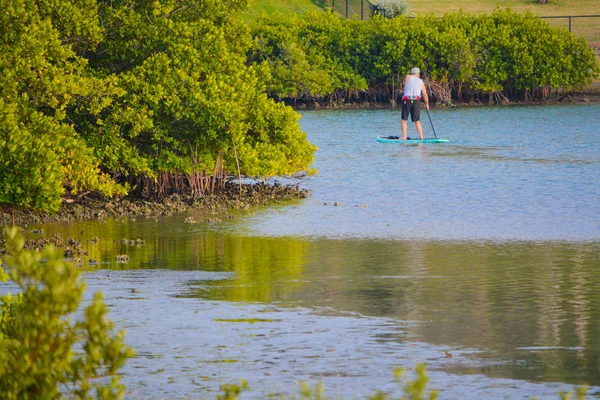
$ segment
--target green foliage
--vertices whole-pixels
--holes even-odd
[[[297,18],[282,18],[275,24],[257,22],[254,32],[255,38],[249,57],[253,63],[265,65],[273,73],[266,76],[268,92],[276,98],[295,98],[300,96],[323,95],[332,91],[334,87],[326,68],[325,60],[317,51],[301,47],[296,38],[300,33],[300,26],[304,21]]]
[[[416,377],[415,381],[406,381],[403,388],[404,395],[399,400],[427,400],[425,399],[433,400],[437,399],[438,395],[437,391],[428,392],[426,387],[429,380],[426,373],[426,364],[419,364],[415,367]],[[399,383],[402,383],[402,378],[404,374],[404,369],[400,368],[395,368],[393,372],[395,380]],[[369,398],[371,400],[385,400],[389,398],[385,393],[378,392]]]
[[[9,276],[4,270],[4,268],[0,268],[0,283],[2,283],[8,281],[9,277]],[[2,244],[4,244],[3,240],[2,239]]]
[[[248,385],[246,381],[242,379],[240,385],[230,384],[225,384],[221,386],[222,393],[217,395],[217,400],[237,400],[242,391],[248,389]]]
[[[376,16],[367,22],[339,18],[332,13],[312,13],[306,17],[283,20],[278,17],[267,17],[254,27],[254,45],[248,59],[268,66],[271,78],[267,87],[275,96],[293,98],[297,97],[309,98],[332,94],[337,91],[362,90],[390,84],[407,73],[412,66],[419,66],[428,80],[445,87],[458,98],[465,92],[475,97],[500,92],[525,91],[562,87],[568,89],[581,88],[600,74],[600,68],[594,54],[585,41],[562,29],[555,28],[531,14],[518,14],[508,10],[498,10],[490,15],[473,16],[460,13],[448,14],[441,18],[430,16],[388,19]]]
[[[575,399],[578,400],[585,400],[587,392],[587,386],[582,386],[584,387],[576,387],[574,393],[572,392],[561,392],[559,393],[560,397],[561,400],[571,400],[573,395],[574,394],[575,394]]]
[[[107,37],[91,60],[92,67],[108,76],[116,73],[118,86],[124,89],[124,94],[115,100],[115,106],[102,119],[101,125],[96,122],[84,136],[97,149],[105,167],[127,174],[186,173],[214,170],[220,151],[224,156],[225,170],[236,171],[236,152],[242,174],[269,176],[292,173],[309,167],[314,150],[298,127],[297,116],[291,109],[282,106],[267,98],[261,77],[265,73],[261,66],[246,66],[246,51],[252,42],[249,30],[234,11],[245,6],[245,1],[185,1],[163,0],[152,2],[140,2],[137,7],[116,3],[102,9],[101,18],[108,23]]]
[[[123,398],[124,386],[119,383],[118,371],[129,357],[133,356],[133,350],[123,344],[124,333],[120,331],[113,335],[113,324],[107,317],[107,308],[100,293],[96,294],[91,304],[85,308],[83,318],[72,323],[71,318],[81,302],[85,286],[80,280],[80,272],[76,267],[62,260],[62,254],[51,246],[38,253],[23,250],[24,239],[18,235],[17,227],[6,231],[8,256],[4,261],[8,267],[11,279],[20,287],[20,294],[14,298],[10,294],[0,297],[0,395],[1,399],[59,398],[66,394],[83,399],[99,398],[106,399]]]
[[[74,193],[82,190],[93,189],[107,195],[111,195],[125,192],[125,188],[115,184],[104,174],[99,171],[90,150],[70,125],[60,122],[26,105],[18,106],[13,103],[6,103],[0,97],[0,188],[0,203],[4,203],[47,211],[56,211],[60,205],[65,185]]]
[[[246,53],[251,46],[252,36],[237,12],[246,8],[247,0],[226,0],[98,1],[90,0],[39,2],[31,0],[0,0],[2,30],[0,34],[0,166],[0,203],[51,211],[57,210],[66,189],[73,194],[90,190],[109,196],[127,194],[129,176],[154,178],[162,174],[186,175],[199,172],[209,176],[222,158],[222,170],[244,174],[262,176],[288,174],[309,169],[315,151],[299,128],[297,114],[267,97],[263,79],[269,72],[261,65],[247,65]]]
[[[306,400],[324,400],[325,398],[324,391],[324,387],[322,383],[316,383],[312,389],[309,384],[303,381],[300,386],[301,399]]]
[[[100,39],[102,30],[97,21],[97,7],[95,1],[90,0],[46,2],[36,2],[28,0],[0,0],[0,24],[3,28],[0,37],[0,186],[0,203],[52,211],[58,208],[65,186],[73,192],[84,190],[96,190],[107,195],[124,193],[126,188],[115,184],[107,175],[101,172],[91,150],[76,132],[73,125],[66,120],[69,110],[75,108],[91,112],[91,107],[98,102],[98,87],[104,86],[103,82],[86,74],[86,60],[77,54],[92,49]]]
[[[0,203],[7,203],[15,205],[35,208],[56,210],[60,204],[60,198],[64,191],[62,184],[63,178],[58,154],[53,150],[56,138],[65,135],[59,124],[55,124],[51,119],[37,112],[29,110],[30,115],[23,115],[27,110],[20,110],[12,104],[6,104],[0,97],[0,188]]]
[[[415,369],[416,375],[416,379],[413,381],[407,381],[404,387],[405,396],[401,399],[412,400],[424,400],[426,399],[433,400],[437,399],[437,391],[434,391],[427,396],[426,390],[426,386],[429,380],[426,374],[426,364],[418,364]],[[400,378],[402,374],[398,374],[397,377]]]

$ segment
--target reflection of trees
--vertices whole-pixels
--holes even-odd
[[[600,318],[600,279],[595,270],[600,264],[599,244],[525,243],[438,243],[329,241],[312,244],[309,259],[319,258],[326,267],[326,272],[308,264],[305,274],[313,276],[313,287],[303,288],[303,292],[313,296],[319,293],[335,293],[330,305],[338,309],[356,311],[369,315],[391,317],[407,321],[419,321],[407,332],[418,340],[444,345],[489,349],[487,357],[527,361],[503,367],[487,367],[502,376],[510,376],[518,368],[520,377],[540,379],[540,368],[545,369],[543,379],[556,378],[578,383],[589,382],[600,383],[600,340],[597,335]],[[579,347],[582,351],[560,350],[530,351],[518,347]],[[337,276],[337,279],[324,279],[322,275]]]
[[[235,236],[220,236],[206,235],[201,238],[196,239],[194,243],[201,246],[202,265],[204,270],[226,271],[235,272],[234,278],[230,281],[204,282],[206,294],[199,293],[200,296],[231,301],[258,302],[268,302],[286,298],[289,293],[293,293],[299,285],[298,279],[302,271],[307,244],[299,240]]]
[[[155,219],[140,218],[139,220],[116,220],[110,219],[102,221],[75,221],[60,223],[55,223],[39,226],[45,230],[44,237],[50,237],[55,234],[60,234],[65,244],[67,238],[80,240],[82,248],[88,251],[88,255],[83,258],[84,266],[89,259],[96,259],[100,268],[135,269],[151,265],[157,258],[156,254],[159,244],[158,235],[165,230]],[[125,245],[121,243],[121,237],[132,240],[142,239],[146,242],[140,246]],[[116,264],[116,256],[120,254],[127,254],[131,261],[127,264]]]
[[[186,224],[170,217],[168,223],[142,219],[136,222],[72,223],[62,227],[62,236],[86,240],[98,235],[100,243],[88,246],[90,258],[112,262],[107,267],[113,267],[116,254],[128,254],[132,260],[119,268],[160,268],[234,272],[230,280],[196,282],[191,284],[187,295],[220,300],[250,302],[289,302],[310,306],[326,306],[338,310],[416,322],[408,325],[407,334],[417,340],[440,345],[490,350],[478,358],[489,358],[490,363],[484,363],[488,375],[548,380],[555,376],[558,380],[576,383],[600,384],[600,291],[600,243],[491,243],[405,242],[350,240],[321,240],[305,241],[288,238],[260,238],[220,233],[219,227],[203,224]],[[119,242],[121,237],[146,240],[146,244],[138,248],[123,247]],[[578,351],[558,350],[533,351],[517,348],[550,347],[582,348]],[[515,361],[504,365],[494,364],[497,359]]]
[[[164,221],[152,219],[126,220],[109,220],[102,222],[73,222],[66,224],[54,224],[45,227],[47,232],[59,232],[63,238],[77,238],[83,242],[83,248],[88,250],[88,257],[98,260],[102,268],[134,269],[149,268],[184,270],[197,270],[221,272],[235,272],[234,277],[231,281],[203,284],[202,296],[231,301],[256,301],[267,302],[285,297],[287,292],[293,291],[298,284],[294,282],[302,271],[307,246],[306,242],[284,238],[276,238],[272,239],[231,235],[220,233],[218,225],[184,223],[185,216],[178,216]],[[145,240],[144,244],[140,246],[122,245],[121,238]],[[131,262],[125,264],[116,264],[115,259],[117,254],[128,254]],[[95,237],[101,238],[98,243],[93,243],[89,240]]]

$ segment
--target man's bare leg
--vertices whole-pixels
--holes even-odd
[[[407,121],[405,120],[401,120],[402,136],[402,140],[406,140],[407,134]]]
[[[418,121],[415,123],[420,139],[423,140],[423,138],[422,125],[420,121]]]

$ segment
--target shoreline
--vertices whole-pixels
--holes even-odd
[[[503,103],[494,103],[479,101],[454,102],[448,105],[431,103],[432,108],[453,108],[468,107],[501,106],[522,106],[545,105],[560,105],[591,104],[600,103],[600,80],[591,85],[588,90],[573,92],[564,92],[559,95],[555,95],[543,100],[513,101],[507,101]],[[291,106],[295,111],[313,110],[356,109],[376,109],[401,108],[399,102],[394,105],[391,101],[383,102],[353,101],[351,102],[331,102],[307,101],[295,105],[285,102],[287,106]]]
[[[253,184],[242,184],[242,196],[239,195],[239,184],[231,183],[226,183],[225,187],[212,193],[207,193],[195,196],[176,194],[156,200],[132,196],[109,199],[93,193],[80,198],[65,198],[59,210],[54,214],[32,210],[18,209],[13,210],[8,207],[0,208],[0,223],[4,226],[12,225],[14,215],[14,225],[24,227],[29,225],[80,220],[100,220],[113,217],[156,217],[191,211],[222,211],[241,209],[247,209],[252,206],[257,206],[275,204],[292,200],[306,198],[309,194],[309,190],[300,188],[298,184],[291,185],[257,183]]]
[[[26,233],[24,246],[26,250],[40,251],[43,247],[50,245],[63,250],[65,258],[79,267],[86,265],[93,267],[97,265],[97,260],[88,257],[88,252],[80,240],[46,232],[42,229],[32,229],[28,226],[56,222],[103,220],[110,218],[134,218],[139,217],[154,218],[192,211],[202,211],[222,213],[232,210],[248,209],[252,206],[262,206],[286,203],[296,199],[308,198],[309,190],[300,188],[298,184],[283,185],[278,183],[268,184],[261,182],[253,184],[242,184],[242,196],[239,195],[239,185],[231,182],[215,192],[196,196],[174,194],[158,200],[152,200],[131,196],[120,199],[108,199],[96,194],[91,194],[80,199],[66,198],[56,214],[20,209],[14,211],[14,224]],[[13,219],[12,210],[0,206],[0,223],[3,227],[12,225]],[[6,253],[4,235],[0,233],[0,257]],[[143,245],[144,241],[123,239],[133,245]],[[219,218],[208,217],[204,223],[222,222]],[[121,255],[122,259],[116,262],[125,263],[129,260],[127,255]],[[201,222],[190,218],[189,223]],[[100,241],[104,238],[95,238],[91,240]],[[226,218],[234,218],[233,214]]]
[[[195,196],[175,194],[158,199],[152,199],[131,195],[121,198],[106,198],[93,193],[80,197],[65,197],[59,211],[53,214],[25,209],[12,209],[8,206],[0,206],[0,225],[7,226],[14,225],[24,227],[33,224],[41,224],[53,222],[84,220],[99,220],[114,217],[135,217],[139,216],[154,217],[192,211],[216,211],[223,212],[228,210],[245,209],[254,206],[277,204],[283,201],[306,198],[310,191],[300,188],[298,183],[288,184],[242,183],[242,197],[239,196],[239,187],[237,183],[227,182],[224,187],[212,193],[206,193]],[[600,80],[587,87],[589,90],[562,93],[545,100],[533,101],[512,101],[501,104],[493,104],[475,101],[445,105],[432,104],[434,108],[486,107],[497,106],[567,105],[600,103]],[[329,110],[342,109],[380,109],[401,108],[388,102],[366,102],[330,103],[323,105],[316,101],[312,106],[305,102],[294,107],[295,111],[325,109]]]

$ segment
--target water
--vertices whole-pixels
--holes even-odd
[[[380,110],[321,111],[305,113],[301,123],[319,149],[315,165],[320,175],[305,185],[315,191],[312,199],[299,208],[258,220],[255,224],[259,234],[400,239],[484,240],[596,240],[600,235],[600,146],[597,141],[600,131],[600,109],[597,105],[563,107],[520,107],[453,109],[431,112],[438,136],[451,139],[450,144],[404,146],[397,144],[384,144],[374,141],[377,135],[398,134],[400,111]],[[424,119],[425,136],[433,136],[429,121]],[[417,136],[412,123],[410,135]],[[340,207],[331,208],[336,200]]]
[[[290,204],[235,213],[236,219],[216,224],[187,224],[184,215],[154,219],[118,220],[47,225],[46,230],[81,239],[101,266],[85,273],[89,299],[94,291],[104,291],[115,324],[127,331],[127,341],[139,353],[124,369],[129,398],[214,398],[221,384],[247,379],[251,387],[243,398],[298,395],[300,381],[323,382],[327,396],[362,399],[378,390],[397,395],[403,392],[392,376],[393,367],[413,368],[418,362],[427,362],[431,387],[439,389],[441,399],[522,398],[558,398],[557,392],[587,383],[592,396],[600,396],[600,147],[596,141],[600,132],[600,105],[435,110],[431,114],[438,136],[452,139],[450,144],[408,146],[376,143],[376,135],[398,134],[399,110],[305,111],[300,124],[319,149],[315,164],[320,173],[302,183],[313,191],[310,198]],[[120,238],[145,239],[146,244],[137,248],[120,243]],[[132,260],[125,265],[114,262],[116,254],[128,254]],[[426,136],[431,136],[430,125],[424,120]],[[208,215],[195,213],[195,220],[204,220]],[[99,244],[88,241],[96,235],[102,239]]]

